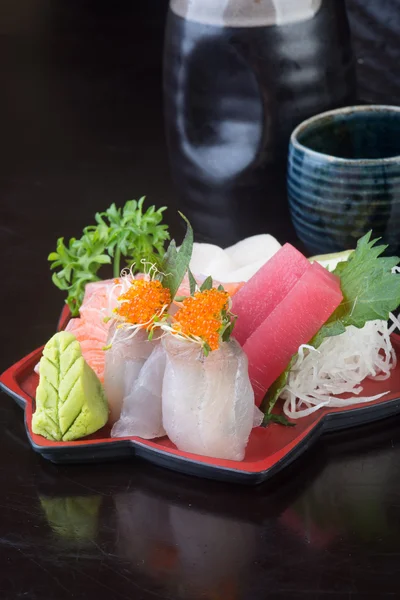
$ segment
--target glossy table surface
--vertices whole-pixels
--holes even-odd
[[[0,600],[185,599],[229,600],[346,598],[399,598],[400,506],[400,418],[345,433],[328,436],[278,478],[258,488],[235,487],[176,475],[136,461],[57,467],[35,455],[26,440],[22,412],[5,394],[0,393]],[[51,285],[46,258],[57,237],[77,234],[98,209],[146,194],[153,203],[169,205],[169,220],[176,233],[174,192],[169,176],[162,117],[161,62],[166,0],[104,2],[84,0],[3,0],[0,7],[0,158],[0,254],[2,265],[0,371],[47,340],[53,333],[62,302],[62,294]],[[400,92],[396,35],[396,1],[384,2],[375,22],[367,8],[377,3],[360,1],[349,2],[359,58],[361,100],[399,104]],[[282,242],[289,224],[281,223]]]

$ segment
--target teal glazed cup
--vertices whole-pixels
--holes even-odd
[[[287,184],[291,216],[298,236],[311,254],[329,253],[354,248],[358,239],[372,228],[374,236],[382,238],[389,247],[390,253],[400,252],[400,107],[388,106],[355,106],[323,113],[305,121],[294,130],[291,136],[289,151]]]

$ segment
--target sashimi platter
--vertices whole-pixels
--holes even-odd
[[[27,433],[33,449],[57,464],[112,460],[134,456],[173,470],[204,477],[248,483],[260,483],[300,456],[324,431],[341,429],[389,417],[400,412],[400,368],[397,364],[400,293],[399,257],[387,256],[387,249],[368,232],[355,247],[334,255],[307,258],[289,243],[281,244],[268,233],[247,238],[228,248],[195,242],[191,224],[181,215],[187,231],[179,246],[171,237],[163,221],[165,208],[146,207],[143,198],[95,215],[94,224],[84,227],[81,238],[59,239],[49,258],[54,284],[67,295],[58,329],[46,344],[8,369],[0,378],[1,386],[24,407]]]

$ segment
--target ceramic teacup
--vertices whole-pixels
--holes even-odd
[[[388,106],[354,106],[323,113],[305,121],[293,131],[290,142],[288,165],[288,194],[292,219],[298,236],[311,254],[329,253],[354,248],[358,239],[372,228],[375,237],[381,237],[393,254],[400,251],[400,107]]]

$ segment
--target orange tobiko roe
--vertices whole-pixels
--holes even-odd
[[[194,293],[194,295],[183,300],[182,305],[174,317],[174,330],[189,336],[199,337],[208,344],[211,350],[216,350],[219,346],[219,330],[221,329],[222,321],[221,311],[228,308],[229,293],[212,288],[212,289]]]
[[[155,316],[160,316],[163,308],[172,303],[170,291],[162,286],[161,282],[157,280],[151,281],[142,279],[133,281],[128,291],[121,295],[117,300],[122,304],[114,310],[118,315],[126,321],[132,324],[141,324],[145,325],[150,323]]]

